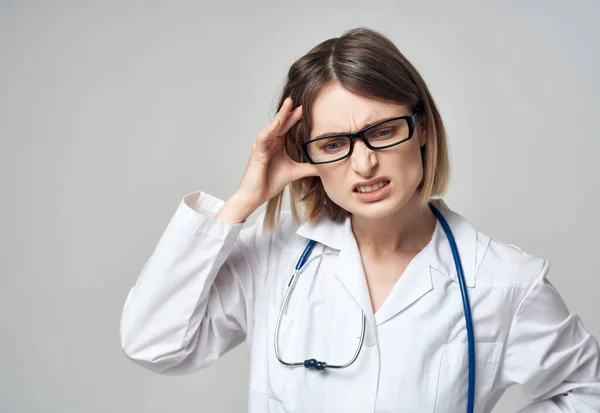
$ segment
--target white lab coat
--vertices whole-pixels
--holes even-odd
[[[285,213],[275,234],[262,232],[262,214],[253,225],[224,223],[213,218],[223,205],[223,201],[203,192],[194,192],[183,199],[125,302],[121,323],[121,341],[125,354],[137,363],[163,375],[197,372],[246,339],[250,356],[249,405],[250,413],[281,412],[355,412],[454,413],[466,411],[467,387],[467,347],[461,296],[449,245],[439,221],[430,243],[413,259],[380,309],[373,314],[361,260],[349,219],[339,224],[323,218],[317,225],[295,225],[289,212]],[[546,277],[549,263],[481,233],[441,201],[435,201],[452,228],[461,255],[472,308],[476,345],[476,412],[490,412],[507,387],[521,383],[532,402],[522,412],[600,412],[600,364],[598,343],[571,312]],[[366,340],[357,361],[346,369],[323,372],[284,366],[274,357],[274,326],[287,283],[309,238],[318,241],[297,284],[281,324],[280,352],[285,361],[301,361],[311,358],[342,365],[355,353],[361,329],[361,309],[367,316]]]

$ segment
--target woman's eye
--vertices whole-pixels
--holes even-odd
[[[330,142],[321,146],[321,150],[328,151],[336,151],[343,147],[344,146],[344,142],[338,141],[333,141],[335,142]]]
[[[378,131],[377,132],[375,136],[377,138],[385,138],[390,136],[393,132],[392,128],[387,128],[389,129],[386,129]]]

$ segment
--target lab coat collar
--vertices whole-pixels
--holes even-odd
[[[297,229],[296,233],[305,238],[310,239],[334,249],[341,250],[348,235],[351,235],[350,220],[348,216],[344,221],[338,222],[333,221],[324,214],[315,224],[308,221],[304,223]]]
[[[436,199],[431,201],[440,211],[448,223],[455,239],[457,245],[467,287],[474,288],[476,283],[477,264],[481,261],[477,256],[483,254],[489,243],[489,239],[485,240],[482,239],[478,240],[478,233],[474,227],[463,217],[449,208],[447,204],[441,199]],[[453,281],[458,282],[457,272],[451,248],[447,237],[439,221],[438,222],[431,241],[432,249],[430,266],[438,272],[450,277]]]
[[[352,295],[366,314],[372,316],[372,308],[365,275],[356,240],[351,229],[350,216],[341,222],[335,222],[324,216],[314,224],[307,222],[301,225],[296,232],[300,236],[314,240],[329,247],[340,251],[335,270],[335,275]],[[392,290],[389,299],[393,299],[393,294],[397,295],[392,306],[385,303],[378,312],[377,317],[378,324],[391,317],[421,298],[433,289],[433,271],[449,277],[458,283],[457,273],[450,246],[442,227],[438,222],[425,256],[419,258],[422,262],[411,264],[405,273],[406,279],[402,281],[402,292]],[[479,236],[475,228],[463,217],[450,209],[442,199],[434,199],[433,203],[445,217],[452,231],[458,247],[467,287],[474,287],[478,263],[482,258],[489,243],[489,238]],[[425,266],[429,265],[429,271],[413,275],[410,270],[418,269],[417,264]]]
[[[300,226],[296,232],[303,237],[314,240],[326,246],[340,251],[333,269],[334,275],[341,283],[358,304],[363,312],[367,317],[369,324],[373,325],[373,315],[372,306],[361,257],[356,240],[352,231],[350,217],[346,217],[342,222],[335,222],[324,215],[320,220],[313,224],[307,222]]]

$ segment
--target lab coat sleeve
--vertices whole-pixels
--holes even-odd
[[[506,345],[504,360],[501,375],[506,385],[522,384],[525,394],[531,403],[522,409],[519,413],[596,413],[600,412],[600,360],[598,342],[584,327],[578,316],[570,312],[558,292],[547,279],[548,265],[546,261],[542,271],[526,294],[515,313]]]
[[[194,192],[184,197],[126,299],[121,316],[120,334],[123,351],[133,361],[157,373],[174,375],[190,373],[206,366],[245,340],[253,314],[253,298],[264,277],[264,264],[270,248],[270,236],[262,233],[263,214],[252,225],[242,229],[244,224],[231,224],[215,219],[216,214],[222,209],[224,201],[202,192]]]

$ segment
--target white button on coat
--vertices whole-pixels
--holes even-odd
[[[467,389],[467,344],[461,297],[449,244],[439,223],[430,242],[411,262],[379,310],[373,314],[359,251],[348,220],[338,223],[325,219],[314,225],[295,226],[289,213],[285,213],[275,234],[263,233],[261,216],[254,225],[224,223],[215,219],[224,202],[201,191],[185,196],[125,301],[121,321],[121,344],[127,356],[144,367],[163,374],[187,374],[203,368],[246,339],[251,356],[249,412],[357,412],[454,413],[466,411]],[[464,268],[473,315],[477,370],[475,412],[489,413],[508,386],[521,383],[531,402],[522,413],[563,412],[600,413],[600,364],[598,344],[576,315],[572,314],[547,278],[548,262],[486,236],[440,201],[436,201],[454,233]],[[275,323],[289,278],[309,238],[318,241],[297,284],[280,326],[280,350],[284,360],[297,361],[313,358],[333,364],[344,364],[353,356],[359,341],[362,310],[367,315],[367,328],[364,347],[355,363],[346,369],[323,372],[284,366],[276,359],[273,346]]]
[[[367,331],[365,334],[364,346],[371,347],[375,346],[376,342],[375,336],[373,332],[371,331]]]

